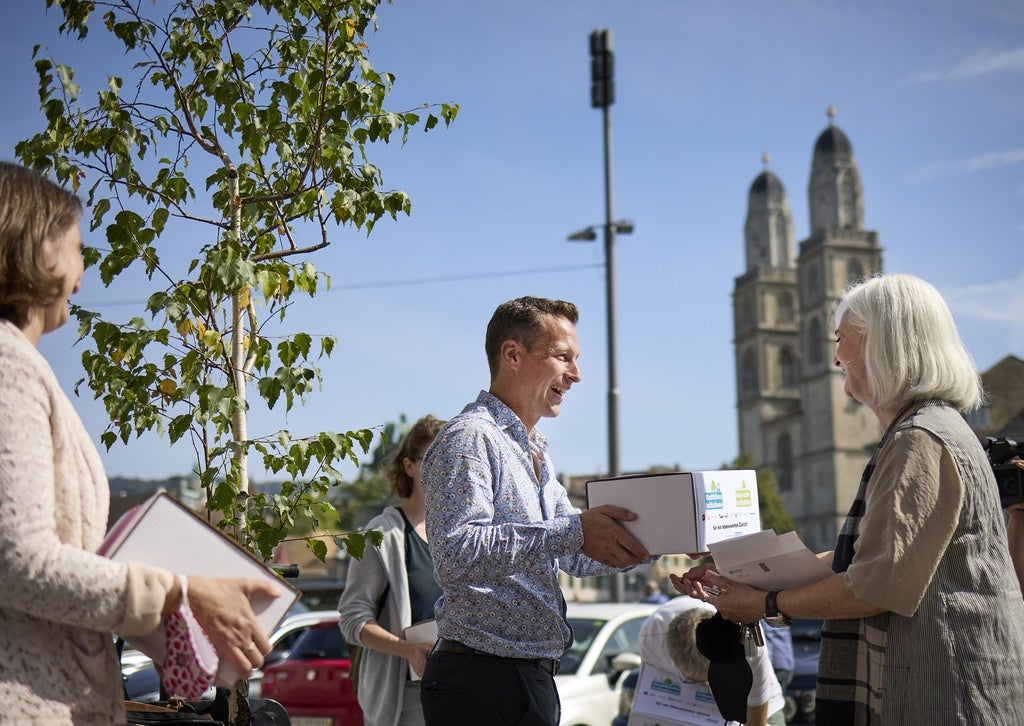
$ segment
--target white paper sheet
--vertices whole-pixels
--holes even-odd
[[[789,532],[779,536],[771,529],[711,544],[710,549],[718,572],[728,578],[765,590],[792,588],[818,581],[833,574],[831,568],[808,549],[795,532]]]

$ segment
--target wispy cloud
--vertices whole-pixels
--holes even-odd
[[[942,294],[953,311],[980,319],[1024,325],[1024,318],[1020,315],[1024,307],[1024,269],[1015,278],[1011,277],[982,284],[973,284],[952,288],[944,288]]]
[[[946,286],[940,291],[961,326],[968,324],[968,318],[998,325],[1005,335],[1007,349],[1013,351],[1024,351],[1024,318],[1019,311],[1024,310],[1024,269],[1015,276],[982,284],[975,284],[952,288]]]
[[[1024,148],[1016,148],[973,156],[966,159],[927,164],[912,170],[908,174],[908,180],[912,183],[925,183],[947,178],[1018,164],[1024,162]]]
[[[905,81],[912,83],[922,83],[949,80],[960,80],[974,78],[985,75],[1004,72],[1024,72],[1024,47],[1002,52],[995,52],[988,50],[982,50],[946,69],[935,69],[912,74]]]

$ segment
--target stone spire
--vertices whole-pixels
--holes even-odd
[[[836,112],[833,105],[829,103],[826,113],[829,120],[826,128],[817,139],[814,149],[811,174],[808,190],[811,231],[812,235],[824,229],[864,229],[863,196],[858,167],[848,137],[833,123]]]
[[[792,215],[784,187],[781,182],[768,168],[771,158],[766,150],[761,156],[765,169],[751,184],[748,195],[748,209],[745,226],[746,269],[751,270],[759,266],[788,267],[794,265],[795,253]]]

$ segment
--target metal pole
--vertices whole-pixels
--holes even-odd
[[[605,205],[606,212],[604,228],[605,234],[606,307],[608,358],[608,456],[609,476],[616,476],[620,475],[618,436],[618,395],[616,361],[615,290],[614,277],[614,259],[615,227],[613,223],[612,190],[610,108],[607,106],[603,108]]]
[[[610,107],[606,105],[603,109],[604,143],[605,190],[605,205],[606,211],[604,228],[605,233],[606,313],[607,322],[608,370],[608,456],[609,476],[617,476],[621,473],[619,463],[618,416],[618,394],[616,360],[616,346],[614,260],[615,228],[613,223],[612,194]],[[625,578],[623,572],[617,572],[613,579],[613,595],[616,602],[623,602],[625,598]]]

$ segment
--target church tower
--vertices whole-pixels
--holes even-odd
[[[772,460],[764,434],[767,423],[799,412],[797,315],[798,305],[793,219],[783,183],[767,168],[769,158],[764,154],[765,170],[752,182],[748,195],[748,210],[745,227],[746,273],[736,279],[733,297],[738,404],[740,423],[740,451],[752,455],[758,463]]]
[[[834,108],[828,107],[829,124],[815,142],[808,188],[811,234],[798,244],[799,255],[780,253],[774,258],[770,240],[764,264],[756,257],[764,226],[751,220],[779,219],[788,209],[781,183],[774,176],[778,194],[755,195],[755,188],[768,185],[760,174],[751,187],[746,228],[747,273],[736,279],[734,304],[740,451],[753,455],[755,468],[772,468],[784,501],[804,540],[814,551],[831,548],[880,432],[874,415],[866,407],[845,396],[843,374],[832,365],[835,323],[831,318],[832,305],[848,283],[882,270],[882,252],[875,232],[864,229],[863,195],[859,172],[848,137],[833,123]],[[768,301],[788,293],[796,301],[790,315],[770,314]]]

